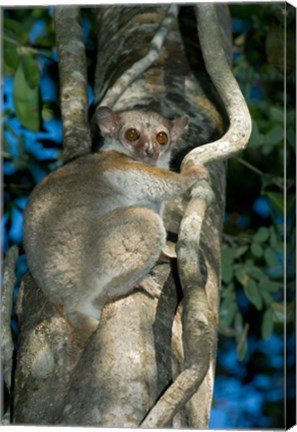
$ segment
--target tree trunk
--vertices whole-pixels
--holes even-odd
[[[210,172],[210,182],[199,182],[190,193],[167,204],[164,217],[169,239],[176,244],[177,258],[158,263],[151,273],[163,290],[159,299],[149,297],[144,291],[137,290],[127,297],[105,306],[97,329],[83,350],[79,349],[74,332],[59,309],[48,302],[29,274],[24,279],[19,296],[17,309],[21,330],[17,362],[13,419],[14,423],[84,425],[112,427],[183,427],[204,428],[208,426],[215,371],[220,279],[220,242],[224,210],[225,182],[225,163],[220,161],[236,150],[226,134],[224,143],[214,157],[202,152],[201,157]],[[95,83],[96,104],[106,104],[116,110],[142,108],[154,110],[169,118],[187,114],[190,119],[190,126],[174,156],[171,167],[178,169],[183,157],[192,149],[190,156],[197,163],[196,147],[219,138],[234,119],[233,112],[248,116],[245,111],[226,100],[219,85],[215,88],[205,67],[198,38],[194,7],[156,6],[106,6],[94,10],[97,18],[98,50]],[[230,48],[228,12],[223,6],[216,6],[224,29],[220,31],[213,15],[209,18],[219,33],[218,42],[222,57]],[[89,143],[86,139],[80,154],[76,138],[72,142],[70,130],[63,151],[68,161],[87,151]],[[66,8],[60,7],[56,15],[57,39],[60,55],[63,56],[63,38],[59,39],[61,20]],[[197,21],[204,21],[209,6],[197,6]],[[76,10],[63,25],[71,27],[71,18],[77,24]],[[220,71],[223,81],[225,70],[228,78],[228,65],[224,63]],[[81,113],[82,128],[88,131],[84,112]],[[82,82],[82,101],[86,94],[86,85]],[[66,103],[64,118],[71,119]],[[238,139],[238,148],[247,143]],[[65,84],[61,81],[63,98]],[[83,51],[80,64],[84,64]]]

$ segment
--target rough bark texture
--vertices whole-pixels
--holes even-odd
[[[13,246],[7,253],[4,264],[3,281],[3,288],[1,292],[1,358],[2,371],[4,380],[8,389],[11,387],[11,379],[13,355],[14,346],[11,331],[10,323],[11,317],[11,313],[13,306],[13,292],[16,280],[15,267],[16,261],[18,257],[18,246]]]
[[[164,217],[169,236],[175,241],[178,233],[177,258],[167,262],[159,262],[151,274],[163,288],[159,299],[151,298],[144,292],[138,291],[116,302],[106,305],[98,328],[83,350],[79,350],[72,330],[60,311],[48,302],[29,276],[25,279],[18,302],[18,311],[21,328],[21,336],[15,390],[14,421],[18,423],[83,425],[125,427],[160,427],[164,426],[206,428],[209,420],[215,368],[220,277],[220,240],[224,210],[225,180],[225,162],[207,164],[210,175],[210,183],[200,182],[185,196],[168,203]],[[137,108],[153,109],[169,118],[187,114],[190,119],[190,126],[174,156],[173,167],[178,168],[183,157],[190,150],[220,137],[226,129],[225,112],[222,108],[222,100],[226,103],[220,88],[214,88],[203,63],[196,28],[196,21],[193,7],[182,7],[178,15],[176,6],[155,6],[146,7],[110,6],[97,8],[98,53],[96,73],[95,96],[98,104],[109,102],[116,111]],[[228,22],[228,16],[224,7],[218,7],[222,22]],[[194,151],[191,156],[196,163],[199,159]],[[227,114],[233,113],[227,100]],[[116,84],[119,91],[108,92]],[[217,159],[210,156],[202,161]],[[222,41],[229,41],[226,33]],[[61,46],[60,53],[62,63],[63,51]],[[216,153],[220,160],[223,153]],[[228,154],[229,146],[223,148]],[[231,115],[230,123],[235,126]]]
[[[77,360],[79,353],[76,348],[74,335],[68,323],[55,307],[48,301],[40,289],[39,290],[31,277],[28,273],[22,283],[17,303],[17,312],[21,327],[16,374],[14,422],[20,424],[56,424],[64,405],[63,401],[67,390],[72,371]]]
[[[89,153],[91,149],[91,139],[88,122],[87,70],[86,65],[85,49],[80,21],[80,10],[78,7],[58,6],[55,9],[55,27],[57,47],[59,56],[59,67],[61,98],[61,107],[63,123],[63,150],[64,162]]]

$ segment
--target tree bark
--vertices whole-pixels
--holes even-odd
[[[59,58],[59,72],[60,78],[61,100],[60,98],[63,124],[63,154],[65,163],[77,157],[90,153],[91,149],[91,139],[88,121],[87,71],[85,52],[82,29],[80,23],[80,9],[77,7],[64,7],[57,6],[55,9],[55,27],[57,47]]]
[[[108,104],[115,110],[142,108],[154,110],[169,118],[188,114],[191,126],[175,153],[172,165],[177,170],[185,154],[194,149],[188,156],[196,163],[204,162],[209,170],[210,182],[200,182],[185,196],[168,203],[164,217],[169,236],[175,243],[178,235],[177,258],[167,262],[159,262],[151,272],[157,283],[163,287],[160,299],[152,298],[140,290],[104,307],[99,326],[83,350],[79,350],[74,333],[60,310],[50,304],[29,275],[25,278],[18,301],[18,312],[21,328],[21,336],[16,375],[14,417],[15,423],[81,425],[120,427],[162,427],[166,426],[204,428],[208,426],[215,370],[220,277],[220,240],[224,210],[225,182],[225,163],[220,161],[236,151],[235,133],[237,133],[237,150],[246,145],[249,133],[249,117],[229,69],[223,51],[228,45],[228,33],[220,33],[214,12],[208,16],[211,5],[197,8],[199,27],[203,19],[213,20],[211,30],[215,32],[216,44],[210,50],[216,61],[216,49],[220,49],[219,64],[213,71],[203,45],[208,41],[198,40],[194,7],[160,6],[145,7],[106,6],[96,9],[97,21],[98,47],[95,87],[96,104]],[[215,144],[202,145],[222,136],[229,122],[231,127],[225,136]],[[226,101],[225,95],[228,90],[223,81],[225,74],[233,96]],[[217,6],[223,22],[229,21],[224,7]],[[221,66],[225,68],[218,84],[215,79]],[[237,119],[246,119],[244,135]],[[76,143],[74,151],[66,154],[81,154]],[[60,58],[62,69],[63,45],[61,41]],[[85,114],[81,111],[80,120],[84,125]],[[201,54],[200,45],[205,57],[206,70]],[[82,152],[88,150],[84,143]],[[233,119],[236,109],[239,114]]]

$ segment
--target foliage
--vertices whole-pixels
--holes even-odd
[[[261,409],[250,418],[251,409],[245,417],[245,425],[241,418],[231,420],[233,409],[231,402],[225,411],[220,427],[230,427],[230,420],[233,427],[270,427],[284,424],[283,412],[276,409],[276,405],[284,396],[284,378],[280,370],[284,367],[283,348],[283,334],[285,325],[292,336],[295,326],[295,267],[295,197],[294,184],[295,136],[295,72],[292,61],[287,64],[286,76],[288,89],[287,99],[284,98],[284,30],[285,4],[230,6],[233,19],[234,41],[234,71],[247,102],[253,119],[253,131],[247,150],[229,163],[224,245],[222,252],[222,294],[220,332],[226,337],[219,347],[219,359],[227,345],[230,350],[235,341],[238,359],[247,367],[243,369],[233,356],[229,361],[232,367],[226,363],[220,363],[215,386],[215,393],[217,404],[226,398],[225,393],[220,390],[221,373],[231,376],[242,375],[242,388],[234,387],[240,401],[245,393],[254,394],[255,405]],[[295,22],[292,16],[287,14],[287,38],[292,37]],[[272,399],[265,395],[265,390],[276,388]],[[289,43],[287,55],[289,60],[295,55]],[[255,367],[253,358],[258,358],[263,368]],[[289,399],[293,402],[295,393],[293,383]],[[251,369],[256,369],[253,378],[246,376]],[[279,359],[275,363],[270,353]],[[287,290],[285,303],[283,288]],[[267,352],[265,362],[262,355]],[[284,279],[288,284],[284,287]],[[267,374],[262,376],[264,369]],[[274,375],[270,374],[275,369]]]
[[[264,221],[256,220],[248,208],[250,203],[243,200],[240,205],[246,212],[246,218],[241,218],[239,205],[235,206],[238,213],[236,224],[232,223],[232,213],[227,214],[226,233],[232,233],[226,236],[226,246],[223,251],[222,261],[223,265],[223,285],[222,324],[228,327],[233,322],[238,347],[239,357],[243,358],[246,344],[242,342],[242,338],[246,339],[239,302],[234,302],[241,289],[247,300],[258,310],[263,310],[262,337],[268,339],[272,332],[274,322],[284,322],[283,298],[284,240],[293,239],[294,229],[293,223],[294,213],[293,172],[289,173],[291,178],[284,179],[285,156],[284,145],[284,96],[282,91],[270,93],[271,87],[282,88],[284,76],[282,72],[284,68],[279,57],[276,64],[267,63],[267,58],[277,58],[267,48],[266,56],[254,58],[254,54],[258,45],[270,47],[269,39],[275,35],[270,31],[264,33],[262,23],[270,23],[272,17],[277,16],[279,5],[261,6],[246,6],[234,7],[234,14],[240,14],[240,19],[234,20],[237,27],[235,59],[234,71],[248,103],[253,120],[253,131],[247,151],[236,161],[251,169],[251,174],[244,172],[245,182],[249,187],[249,179],[258,186],[251,198],[254,212]],[[295,150],[294,101],[288,100],[286,116],[288,145],[286,149],[288,160],[295,158]],[[285,187],[287,187],[286,205],[287,215],[287,232],[284,234],[284,197]],[[288,266],[289,276],[293,277],[293,269]],[[239,168],[231,166],[235,173]],[[279,22],[279,26],[284,26],[283,22]],[[258,180],[253,179],[256,173]],[[282,35],[283,28],[279,30]]]
[[[230,5],[233,18],[234,42],[234,72],[249,106],[253,120],[253,131],[247,151],[229,162],[224,242],[222,254],[222,292],[218,370],[215,387],[215,404],[210,427],[283,427],[282,413],[276,408],[284,396],[281,387],[283,380],[283,327],[285,322],[284,291],[283,280],[287,277],[287,322],[292,330],[294,315],[294,252],[295,248],[293,175],[295,155],[295,137],[294,74],[294,63],[289,61],[286,69],[288,90],[286,110],[286,128],[284,121],[284,81],[283,46],[285,4]],[[45,176],[60,165],[62,131],[58,101],[58,60],[54,45],[54,31],[51,8],[13,9],[4,11],[4,102],[3,107],[4,129],[3,140],[4,202],[2,247],[6,252],[12,243],[22,244],[23,213],[31,190]],[[85,10],[83,24],[88,54],[94,52],[91,15]],[[18,260],[18,284],[26,269],[25,255]],[[89,71],[94,68],[94,55],[88,55]],[[288,31],[293,32],[292,18],[287,15]],[[12,328],[17,332],[16,321],[13,315]],[[284,275],[284,258],[288,274]],[[285,165],[288,178],[284,180]],[[284,147],[284,134],[288,143]],[[288,228],[284,232],[284,219]],[[90,89],[90,104],[93,94]]]
[[[59,166],[60,162],[59,157],[61,147],[62,133],[59,110],[57,102],[57,57],[55,52],[52,48],[54,40],[54,33],[52,17],[48,9],[35,9],[29,14],[27,9],[16,9],[4,12],[4,69],[5,79],[3,88],[4,98],[3,111],[4,123],[3,146],[4,195],[5,205],[3,219],[4,230],[3,241],[4,252],[8,249],[10,242],[20,244],[22,240],[22,234],[23,212],[27,202],[28,196],[34,186],[51,171]]]

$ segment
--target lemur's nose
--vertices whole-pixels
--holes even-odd
[[[147,156],[151,156],[154,155],[155,151],[155,148],[152,142],[150,142],[150,141],[146,143],[146,146],[144,151]]]

